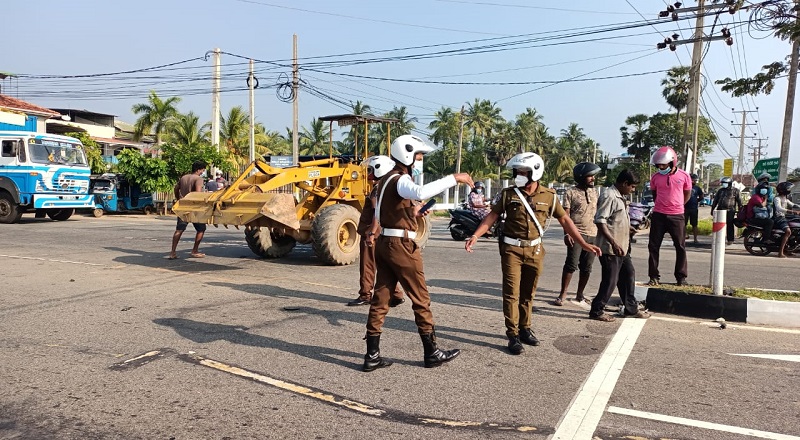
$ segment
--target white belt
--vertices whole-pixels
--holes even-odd
[[[383,228],[381,234],[381,235],[389,237],[394,237],[415,239],[417,235],[415,231],[410,231],[403,229]]]
[[[502,241],[507,244],[522,247],[538,246],[541,242],[541,237],[533,240],[522,240],[510,237],[503,236]]]

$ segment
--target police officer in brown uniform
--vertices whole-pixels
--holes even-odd
[[[424,364],[426,368],[435,367],[451,360],[460,354],[460,350],[442,350],[438,348],[435,335],[433,315],[430,309],[430,298],[425,279],[420,249],[416,243],[417,217],[425,214],[419,212],[421,206],[414,202],[430,198],[460,183],[465,183],[472,187],[474,183],[468,174],[461,173],[448,176],[422,186],[415,184],[411,177],[416,164],[417,171],[424,154],[434,150],[417,137],[412,135],[403,135],[394,140],[391,146],[391,157],[396,163],[395,168],[379,182],[375,216],[380,226],[380,232],[375,242],[375,253],[377,269],[376,282],[366,327],[367,352],[362,370],[369,371],[388,366],[393,362],[381,358],[379,347],[383,323],[389,308],[391,292],[399,281],[411,301],[416,323],[424,349]]]
[[[522,153],[513,157],[506,166],[512,169],[515,186],[503,190],[498,203],[492,207],[492,212],[486,217],[466,243],[465,248],[470,253],[475,243],[504,212],[506,216],[500,247],[503,280],[503,309],[509,342],[508,347],[511,354],[518,355],[524,351],[522,343],[536,347],[540,343],[531,329],[532,304],[539,277],[542,273],[545,253],[541,238],[548,218],[554,216],[574,242],[588,252],[600,255],[600,249],[586,242],[559,202],[554,190],[541,186],[538,182],[544,173],[544,162],[537,153]]]
[[[373,156],[364,161],[364,165],[367,178],[374,186],[365,202],[356,231],[360,234],[360,256],[359,260],[360,286],[358,297],[348,302],[347,306],[369,305],[372,297],[376,271],[374,248],[367,237],[374,234],[373,229],[375,206],[377,195],[377,181],[390,172],[395,167],[395,162],[387,156]],[[390,307],[394,307],[405,302],[403,294],[398,285],[394,290],[390,302]]]

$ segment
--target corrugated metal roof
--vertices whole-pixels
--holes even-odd
[[[43,107],[18,99],[5,95],[0,94],[0,108],[4,108],[42,116],[55,117],[61,116],[61,114],[48,108]]]

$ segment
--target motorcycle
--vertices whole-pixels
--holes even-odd
[[[649,229],[651,222],[651,215],[653,210],[653,206],[649,204],[631,203],[629,206],[630,225],[636,230]]]
[[[742,234],[745,248],[750,254],[757,256],[764,256],[774,252],[780,252],[779,248],[785,231],[776,229],[773,230],[771,239],[765,241],[763,237],[763,228],[759,226],[745,224],[745,228]],[[785,250],[789,252],[800,252],[800,216],[792,217],[785,217],[788,222],[791,236],[787,242]]]
[[[451,216],[451,220],[448,226],[453,240],[460,241],[464,241],[474,234],[482,220],[468,209],[462,204],[462,209],[452,209],[448,210]],[[501,219],[489,228],[489,229],[482,237],[496,238],[502,235],[502,227],[503,221]]]

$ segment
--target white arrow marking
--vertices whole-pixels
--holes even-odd
[[[793,362],[800,362],[800,355],[790,355],[768,354],[739,354],[729,353],[730,355],[748,357],[752,357],[766,359],[786,361]]]

